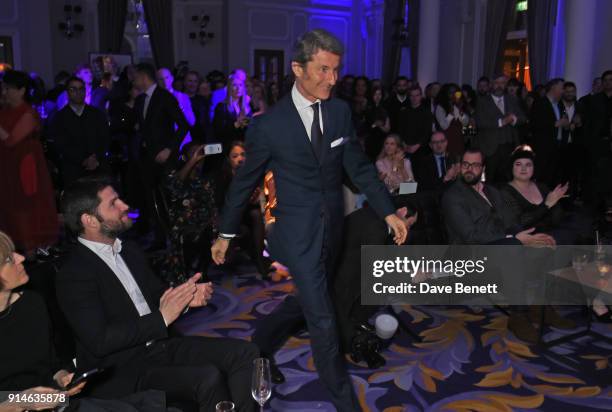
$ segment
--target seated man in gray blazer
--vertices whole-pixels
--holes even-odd
[[[508,78],[503,74],[495,77],[491,94],[478,98],[476,108],[475,117],[478,133],[474,140],[475,147],[480,149],[486,158],[487,181],[494,183],[504,183],[509,180],[509,176],[505,176],[511,152],[519,143],[519,136],[518,127],[524,124],[527,119],[515,97],[505,94],[506,85]]]
[[[512,219],[499,191],[492,186],[481,181],[484,168],[484,157],[481,151],[472,148],[463,154],[458,178],[443,194],[441,206],[448,233],[449,243],[458,244],[487,245],[520,245],[537,247],[552,246],[556,243],[551,236],[543,233],[534,234],[534,228],[518,231],[519,226]],[[515,306],[508,322],[508,328],[519,338],[531,344],[538,341],[538,333],[525,311]],[[518,248],[504,248],[504,258],[516,262],[524,261],[524,257]],[[568,327],[556,313],[549,309],[546,313],[546,323],[559,327]],[[509,280],[505,287],[521,288],[520,282],[512,280],[512,274],[507,278],[502,272],[502,280]],[[522,256],[509,256],[513,253],[518,253]]]

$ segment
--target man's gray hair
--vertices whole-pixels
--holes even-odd
[[[341,56],[344,54],[344,46],[338,38],[326,30],[320,29],[317,29],[307,32],[298,39],[293,49],[292,60],[303,65],[312,60],[312,56],[319,51],[326,51]]]

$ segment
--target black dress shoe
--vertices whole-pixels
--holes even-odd
[[[285,377],[274,361],[270,361],[270,373],[272,382],[276,384],[280,384],[285,382]]]
[[[386,364],[386,360],[378,353],[372,350],[367,350],[363,353],[363,357],[367,364],[369,369],[378,369],[385,365]]]

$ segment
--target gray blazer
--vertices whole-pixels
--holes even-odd
[[[475,147],[480,149],[486,157],[494,154],[500,144],[509,143],[517,146],[519,142],[519,136],[517,126],[524,124],[527,120],[526,116],[521,109],[515,97],[504,94],[504,105],[505,113],[501,112],[495,103],[492,96],[488,95],[477,100],[475,119],[478,133],[472,140]],[[499,127],[499,120],[509,113],[514,113],[517,117],[517,122],[514,126],[510,125]]]

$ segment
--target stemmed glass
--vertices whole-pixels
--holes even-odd
[[[229,401],[223,401],[216,404],[216,412],[234,412],[235,410],[235,406],[233,402]]]
[[[260,411],[263,412],[266,401],[270,398],[272,389],[269,360],[265,358],[258,358],[254,360],[251,389],[252,395],[255,400],[260,406]]]

